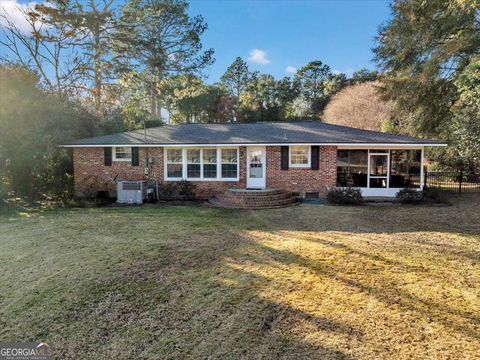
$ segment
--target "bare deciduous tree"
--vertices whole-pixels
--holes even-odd
[[[378,131],[382,129],[382,123],[386,120],[391,120],[392,116],[393,102],[389,101],[383,101],[377,91],[380,82],[366,82],[349,86],[333,96],[331,100],[324,111],[323,120],[328,123]]]
[[[0,60],[7,63],[17,63],[32,69],[40,76],[41,81],[48,89],[61,95],[70,94],[76,90],[76,86],[81,80],[85,65],[73,40],[77,33],[68,23],[48,24],[45,17],[34,8],[23,8],[19,6],[17,10],[24,18],[27,25],[27,29],[20,28],[5,11],[0,11],[0,19],[3,24],[0,39],[0,45],[4,46],[7,51],[0,55]]]
[[[111,81],[112,69],[110,65],[111,49],[111,35],[114,29],[114,12],[112,8],[113,0],[89,0],[84,3],[77,0],[51,0],[50,2],[36,5],[34,8],[17,6],[17,11],[24,19],[27,26],[20,28],[6,11],[0,11],[0,19],[3,25],[0,43],[8,50],[2,60],[9,63],[19,63],[32,69],[40,75],[42,82],[49,90],[64,95],[84,95],[84,99],[92,98],[95,109],[98,115],[104,107],[105,97],[104,93],[105,89]]]

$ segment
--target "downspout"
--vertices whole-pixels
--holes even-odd
[[[144,175],[148,181],[149,179],[150,181],[150,176],[151,170],[150,166],[149,157],[148,147],[145,146],[145,162]],[[144,143],[146,146],[147,142],[147,135],[146,122],[144,118],[143,122],[144,132]],[[155,196],[157,200],[158,198],[158,183],[156,179],[154,179],[155,185]]]

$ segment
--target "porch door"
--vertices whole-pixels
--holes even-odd
[[[266,187],[266,147],[247,147],[247,188],[258,189],[262,189]]]
[[[369,155],[369,188],[389,188],[389,152],[375,152],[371,151]]]

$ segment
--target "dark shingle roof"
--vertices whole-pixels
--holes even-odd
[[[212,124],[179,124],[147,129],[147,142],[144,141],[144,131],[140,130],[82,139],[70,142],[65,146],[124,145],[142,145],[146,144],[157,145],[190,144],[284,144],[304,143],[325,144],[416,144],[442,145],[446,143],[438,141],[353,128],[329,124],[316,121],[298,121],[294,122],[268,122],[246,123]]]

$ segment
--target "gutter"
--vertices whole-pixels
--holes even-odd
[[[69,148],[112,147],[164,147],[168,148],[183,147],[221,147],[244,146],[327,146],[348,147],[352,146],[357,147],[416,147],[445,147],[449,144],[440,142],[438,143],[210,143],[162,144],[149,144],[141,143],[137,144],[133,143],[127,144],[66,144],[58,145],[58,147]]]

